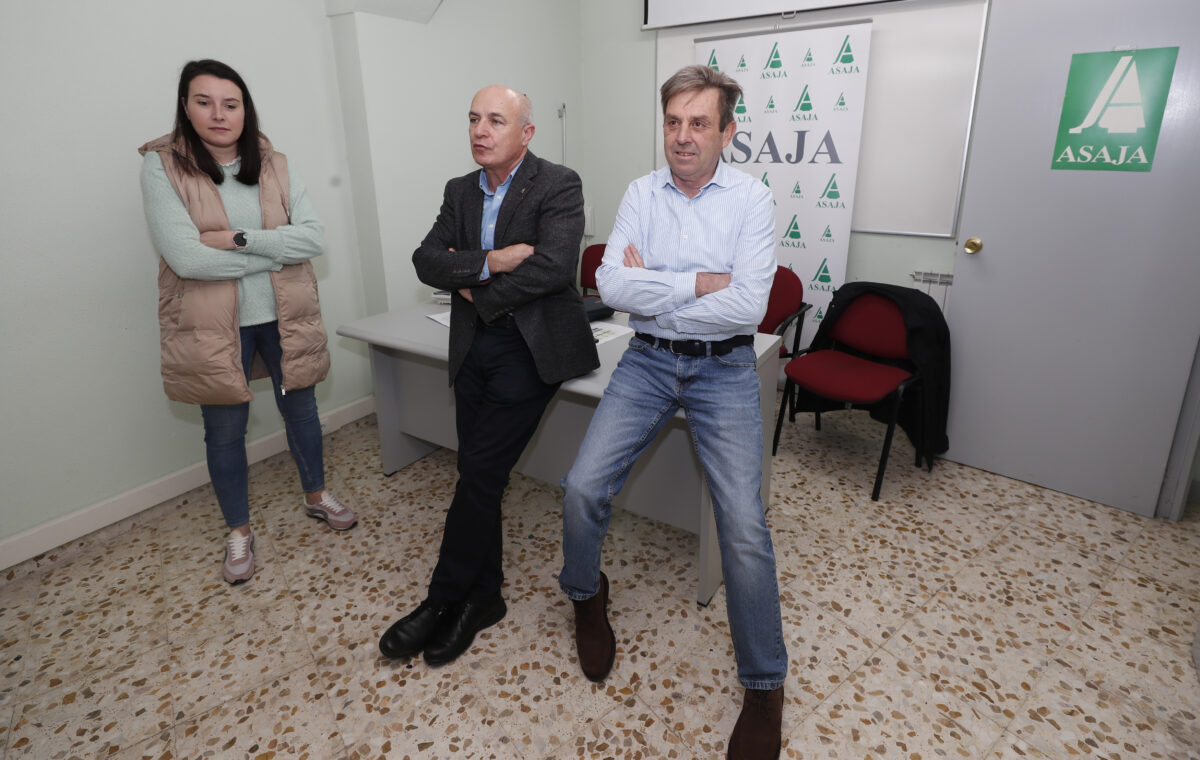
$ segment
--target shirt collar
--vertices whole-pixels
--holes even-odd
[[[705,192],[709,186],[715,186],[721,188],[726,188],[730,186],[731,182],[730,172],[736,171],[721,159],[718,163],[713,176],[701,189],[696,197]],[[660,187],[670,187],[678,192],[682,193],[675,183],[668,164],[657,171],[661,173],[658,180],[655,184]]]
[[[506,189],[511,183],[513,178],[525,159],[522,159],[506,178],[504,182],[499,185],[495,193],[490,190],[485,169],[480,169],[479,181],[480,189],[488,196],[492,196],[501,191]]]

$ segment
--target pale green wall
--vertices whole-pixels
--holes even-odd
[[[956,244],[952,239],[896,235],[851,233],[847,262],[847,281],[859,281],[864,280],[884,282],[911,287],[917,287],[909,275],[915,271],[953,273]]]
[[[144,0],[98,3],[69,0],[6,0],[0,4],[0,80],[5,99],[0,111],[0,161],[6,178],[0,191],[3,272],[0,278],[0,397],[3,434],[0,438],[0,540],[204,461],[198,409],[165,400],[159,378],[155,255],[141,209],[138,145],[171,129],[178,72],[188,58],[216,57],[238,68],[252,89],[265,130],[304,179],[327,229],[327,253],[316,261],[325,320],[330,327],[364,315],[329,27],[321,0],[210,0],[202,5]],[[370,394],[369,371],[361,347],[333,338],[333,372],[317,393],[323,412]],[[281,428],[268,385],[257,384],[249,438],[258,439]]]
[[[586,203],[595,211],[594,236],[584,240],[585,244],[605,242],[611,232],[618,206],[630,181],[654,169],[654,154],[660,150],[661,138],[655,134],[654,119],[658,104],[658,83],[654,81],[655,59],[655,33],[642,31],[643,0],[611,0],[604,2],[580,0],[583,116],[585,152],[581,172]]]
[[[446,180],[477,168],[470,157],[466,117],[475,91],[491,83],[506,84],[526,93],[533,102],[536,131],[530,147],[538,156],[563,163],[559,106],[567,103],[568,165],[579,169],[584,148],[580,90],[579,4],[560,0],[508,0],[502,3],[480,3],[467,0],[445,0],[427,24],[361,13],[355,14],[358,51],[362,68],[365,113],[356,116],[365,120],[370,143],[374,193],[379,222],[382,264],[391,308],[427,298],[432,289],[419,283],[412,268],[411,255],[436,218]]]

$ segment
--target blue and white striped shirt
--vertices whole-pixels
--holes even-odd
[[[629,324],[636,330],[669,339],[719,340],[741,334],[753,334],[763,318],[776,269],[774,211],[769,187],[720,161],[711,181],[692,199],[677,188],[667,166],[632,182],[622,201],[596,278],[604,304],[630,313]],[[731,273],[730,287],[697,298],[695,292],[697,272]],[[624,266],[624,249],[629,243],[637,247],[646,269]]]

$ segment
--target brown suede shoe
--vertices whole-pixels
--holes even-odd
[[[612,668],[615,658],[615,636],[607,617],[609,585],[606,575],[601,572],[601,582],[599,591],[592,598],[582,601],[574,601],[575,617],[575,635],[579,662],[586,677],[593,682],[600,682],[608,675]]]
[[[772,690],[745,690],[743,707],[730,738],[727,753],[727,760],[776,760],[780,756],[783,697],[783,686]]]

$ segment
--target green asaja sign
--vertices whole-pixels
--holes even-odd
[[[1151,169],[1179,47],[1165,48],[1076,54],[1072,57],[1051,169],[1149,172]]]

